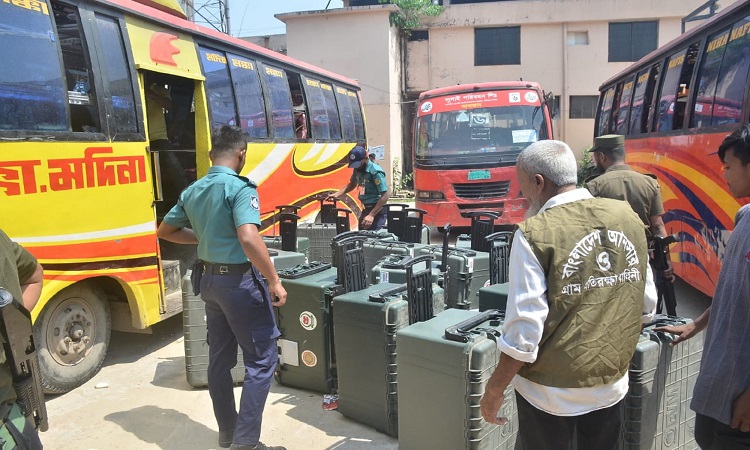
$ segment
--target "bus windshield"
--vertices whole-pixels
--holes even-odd
[[[528,104],[497,104],[502,96],[509,97],[508,93],[496,92],[487,92],[426,100],[420,106],[420,116],[417,122],[415,157],[415,164],[428,165],[513,165],[519,152],[528,145],[540,139],[548,138],[545,126],[545,119],[538,96],[534,91],[510,93],[512,99],[526,98]],[[451,104],[448,99],[469,96],[481,96],[490,97],[490,101],[476,102],[472,105],[462,104]],[[439,101],[442,107],[435,105]]]

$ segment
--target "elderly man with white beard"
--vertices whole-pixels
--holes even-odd
[[[514,234],[510,260],[509,294],[503,332],[498,344],[501,354],[499,364],[488,383],[481,404],[482,415],[488,423],[504,424],[508,419],[498,416],[505,388],[511,383],[515,387],[519,421],[518,439],[522,449],[571,449],[575,435],[579,449],[616,449],[621,430],[623,401],[628,389],[628,369],[642,325],[652,320],[656,303],[656,291],[648,265],[647,242],[643,223],[624,201],[592,197],[587,189],[576,189],[577,163],[571,150],[564,142],[549,140],[536,142],[522,151],[518,158],[517,174],[523,193],[531,204],[526,219]]]

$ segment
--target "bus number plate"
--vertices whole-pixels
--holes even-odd
[[[473,170],[468,172],[468,180],[481,180],[490,179],[490,171],[486,170]]]

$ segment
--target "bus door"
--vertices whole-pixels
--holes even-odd
[[[205,124],[207,115],[203,92],[203,79],[192,36],[165,28],[128,15],[126,22],[136,68],[139,74],[139,83],[144,110],[143,114],[148,148],[152,155],[154,171],[154,212],[156,220],[160,221],[176,203],[181,191],[197,178],[199,172],[204,173],[208,168],[209,133]],[[197,246],[172,243],[160,240],[160,266],[164,288],[160,308],[162,314],[168,315],[181,309],[182,301],[181,280],[197,257]]]

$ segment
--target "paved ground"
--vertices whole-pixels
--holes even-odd
[[[50,430],[41,436],[47,449],[63,450],[68,449],[165,449],[175,450],[216,448],[218,434],[208,393],[205,389],[194,389],[186,382],[182,322],[180,315],[153,327],[153,334],[113,333],[109,353],[101,372],[86,384],[69,393],[48,398],[47,406],[50,419]],[[265,443],[284,445],[290,450],[303,449],[398,449],[397,440],[346,418],[336,411],[323,411],[321,395],[280,386],[274,382],[267,404],[262,439]],[[677,288],[679,315],[694,318],[708,306],[708,298],[679,282]]]

